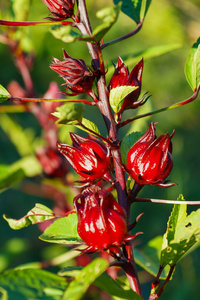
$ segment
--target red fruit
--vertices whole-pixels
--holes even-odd
[[[116,201],[113,195],[97,186],[93,186],[85,189],[81,194],[74,198],[74,204],[78,217],[78,225],[77,229],[80,236],[85,243],[89,246],[87,251],[96,251],[102,249],[107,249],[112,246],[118,247],[122,245],[127,234],[127,219],[126,214],[124,210]]]
[[[103,178],[111,182],[113,179],[109,172],[110,158],[111,154],[109,148],[107,148],[105,144],[99,140],[96,139],[91,136],[87,138],[82,137],[74,133],[70,133],[71,138],[74,146],[72,146],[65,144],[57,143],[57,148],[65,157],[69,162],[75,171],[89,182],[94,180],[98,180],[99,178]]]
[[[164,181],[171,171],[173,164],[173,160],[171,155],[172,151],[172,146],[171,139],[175,133],[173,133],[170,137],[168,133],[156,138],[155,128],[157,123],[151,123],[148,129],[144,135],[135,143],[129,151],[127,157],[127,163],[126,167],[128,172],[133,179],[138,183],[142,185],[148,184],[149,185],[157,185],[163,187],[168,187],[174,185],[174,183],[166,184],[162,182]]]

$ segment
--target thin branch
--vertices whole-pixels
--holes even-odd
[[[32,21],[28,22],[30,21],[23,22],[13,21],[0,20],[0,25],[9,26],[18,26],[16,27],[23,26],[30,26],[43,25],[41,26],[46,25],[67,25],[74,26],[74,24],[73,22],[65,21],[50,21],[46,22],[42,21],[36,21],[30,22]]]
[[[135,202],[149,202],[163,204],[178,204],[195,205],[200,205],[200,201],[184,201],[172,200],[156,199],[139,198],[136,198],[132,201]]]
[[[180,106],[187,104],[193,101],[197,98],[200,87],[200,85],[194,92],[192,96],[189,98],[185,100],[174,104],[170,106],[165,107],[151,112],[136,116],[125,121],[119,124],[118,123],[119,128],[120,128],[138,119],[149,116],[162,112],[179,107]]]
[[[101,47],[101,49],[103,49],[108,46],[124,40],[128,38],[133,36],[134,35],[139,32],[142,27],[143,23],[143,19],[142,19],[135,29],[129,33],[125,35],[111,41],[104,43]]]
[[[35,103],[42,102],[71,102],[69,103],[74,102],[72,103],[77,102],[82,103],[94,106],[97,104],[94,102],[90,102],[92,101],[81,99],[50,99],[34,98],[24,98],[9,96],[11,97],[7,100],[15,101],[32,102],[37,102]]]

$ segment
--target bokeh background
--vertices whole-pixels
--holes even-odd
[[[156,109],[164,107],[192,96],[192,91],[185,78],[184,67],[186,59],[192,45],[200,35],[200,4],[198,0],[167,0],[157,1],[153,0],[149,9],[142,29],[136,36],[106,48],[103,52],[105,61],[111,66],[112,62],[116,62],[118,55],[124,58],[128,56],[136,56],[150,48],[171,45],[175,45],[176,50],[144,60],[143,87],[143,92],[148,91],[152,96],[145,109]],[[179,108],[144,119],[124,128],[120,132],[121,140],[127,131],[140,130],[144,131],[151,121],[158,122],[157,127],[158,135],[168,132],[176,131],[173,141],[173,150],[174,166],[170,176],[171,182],[176,182],[177,186],[167,189],[156,187],[145,187],[139,196],[143,197],[163,199],[176,199],[179,194],[183,194],[186,200],[200,200],[200,161],[199,157],[200,139],[199,133],[200,129],[199,117],[200,113],[199,97],[196,101],[184,107]],[[37,203],[41,203],[53,207],[52,199],[41,197],[39,191],[37,196],[26,187],[33,182],[29,179],[19,183],[4,191],[0,195],[0,271],[30,262],[47,260],[66,251],[62,246],[46,244],[37,238],[41,231],[37,226],[32,226],[20,231],[13,231],[2,217],[4,213],[9,216],[17,219],[23,216]],[[35,89],[38,95],[43,95],[46,91],[50,82],[55,80],[60,86],[62,81],[49,67],[53,57],[61,58],[63,47],[73,57],[84,59],[90,65],[90,59],[87,48],[83,42],[78,42],[67,44],[53,37],[48,26],[26,28],[31,40],[27,45],[33,49],[36,55],[32,75]],[[196,300],[200,297],[199,275],[200,263],[200,250],[196,249],[192,254],[187,256],[178,264],[173,280],[168,286],[161,299],[188,300],[189,298]],[[29,113],[17,113],[6,116],[0,114],[0,164],[11,164],[20,158],[11,137],[13,128],[11,124],[19,124],[31,139],[36,142],[41,133],[41,129],[35,117]],[[141,247],[151,239],[165,233],[167,220],[172,209],[171,205],[141,203],[134,206],[132,213],[134,219],[138,213],[145,212],[138,226],[138,230],[144,232],[143,236],[138,239],[138,247]],[[0,82],[5,88],[13,80],[18,81],[23,87],[23,81],[15,66],[7,46],[2,43],[0,47]],[[105,42],[127,33],[134,29],[135,25],[133,21],[121,13],[117,22],[105,37]],[[32,0],[28,20],[39,21],[46,17],[50,13],[40,0]],[[93,28],[101,22],[95,17],[96,12],[105,6],[113,5],[111,0],[103,0],[99,1],[87,0],[87,4]],[[10,14],[11,1],[5,0],[0,3],[0,18],[9,20]],[[101,119],[89,108],[84,115],[101,126]],[[144,290],[148,292],[150,285],[149,278],[140,268],[139,270],[144,279]],[[137,112],[131,111],[126,116],[132,116]],[[69,129],[65,126],[66,135],[67,137]],[[0,34],[5,30],[4,26],[0,30]],[[195,207],[187,207],[190,212]],[[101,132],[106,134],[105,129],[101,128]]]

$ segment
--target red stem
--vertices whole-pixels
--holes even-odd
[[[69,25],[73,26],[74,24],[73,22],[63,21],[52,21],[48,22],[40,21],[33,21],[27,22],[29,21],[24,22],[12,21],[0,20],[0,25],[9,26],[14,26],[12,27],[17,26],[17,27],[22,26],[28,26],[45,25],[49,25],[58,24],[65,25]]]
[[[96,103],[104,119],[108,132],[109,138],[114,144],[119,145],[118,133],[116,124],[114,120],[109,102],[108,93],[105,78],[105,71],[104,64],[102,56],[101,48],[98,42],[94,43],[87,43],[88,48],[92,59],[94,68],[99,71],[99,76],[97,76],[97,84],[99,95],[99,101]],[[117,191],[119,204],[127,211],[128,219],[129,221],[130,211],[130,203],[128,203],[128,196],[126,190],[126,184],[124,170],[122,166],[120,151],[119,149],[112,149],[112,153],[115,169],[116,178],[116,182],[115,186]],[[134,291],[140,295],[142,295],[140,285],[138,278],[133,255],[132,248],[131,244],[127,243],[127,244],[124,248],[124,254],[129,260],[124,268],[131,287]],[[78,5],[81,23],[77,23],[77,27],[81,32],[83,34],[87,34],[92,35],[91,28],[88,17],[85,2],[85,0],[78,0]]]

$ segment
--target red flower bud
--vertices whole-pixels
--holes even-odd
[[[174,183],[165,184],[164,181],[171,171],[173,164],[173,160],[171,155],[172,151],[172,146],[171,139],[175,133],[173,133],[170,137],[168,133],[156,138],[155,128],[157,123],[151,123],[148,129],[144,135],[135,143],[129,151],[127,157],[127,168],[128,172],[133,179],[138,183],[142,185],[146,184],[151,185],[157,185],[163,187],[168,187],[174,185]]]
[[[50,66],[50,68],[58,73],[65,81],[66,88],[70,90],[74,96],[75,95],[82,93],[87,93],[91,90],[94,79],[94,76],[87,67],[84,61],[80,59],[76,59],[72,58],[64,51],[64,61],[61,61],[55,58],[53,62]]]
[[[74,13],[74,0],[41,0],[47,7],[51,13],[52,13],[53,17],[48,17],[48,19],[53,20],[59,21],[62,20],[72,17]]]
[[[113,195],[97,186],[93,186],[85,189],[81,194],[74,198],[74,204],[78,217],[78,225],[77,229],[80,236],[85,243],[89,246],[87,250],[91,252],[96,251],[102,249],[107,249],[112,246],[121,246],[124,240],[127,235],[127,219],[126,214],[124,210],[116,201]]]
[[[141,102],[141,101],[136,102],[140,94],[141,90],[141,86],[143,67],[143,60],[140,61],[133,69],[129,75],[129,73],[128,68],[124,65],[123,60],[119,57],[118,56],[117,64],[115,67],[115,71],[111,79],[109,86],[109,90],[110,90],[119,86],[138,86],[138,89],[137,89],[129,94],[124,100],[123,104],[120,110],[120,112],[124,111],[125,109],[134,108],[138,107]]]
[[[69,162],[75,171],[80,175],[86,179],[87,183],[96,179],[103,178],[109,181],[113,181],[113,179],[109,172],[110,158],[111,155],[109,150],[104,143],[96,139],[91,136],[87,138],[82,137],[74,133],[70,133],[71,138],[73,143],[73,146],[68,145],[59,143],[57,143],[57,148],[65,157]]]

